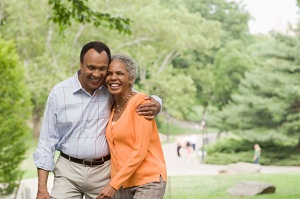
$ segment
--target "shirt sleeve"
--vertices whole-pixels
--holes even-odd
[[[54,96],[54,91],[52,90],[49,95],[49,96],[47,100],[45,111],[44,113],[42,125],[39,138],[38,146],[33,155],[34,162],[37,168],[40,168],[49,171],[53,171],[55,163],[54,159],[55,153],[55,148],[59,140],[56,126],[55,103]]]

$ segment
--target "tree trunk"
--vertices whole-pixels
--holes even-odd
[[[298,140],[298,143],[296,147],[296,151],[300,152],[300,137]]]
[[[37,138],[39,137],[39,133],[41,125],[42,118],[41,113],[38,108],[35,108],[33,111],[33,135],[36,139]]]

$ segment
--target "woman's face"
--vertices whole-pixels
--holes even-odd
[[[106,79],[106,84],[109,90],[109,92],[113,95],[121,95],[127,96],[129,91],[130,93],[131,91],[131,85],[133,82],[132,78],[130,78],[129,74],[126,68],[126,66],[124,62],[117,60],[115,60],[111,62],[108,69]]]

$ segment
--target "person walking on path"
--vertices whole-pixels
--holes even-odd
[[[109,47],[103,43],[98,41],[88,43],[82,47],[80,54],[80,68],[74,76],[59,83],[53,87],[48,97],[41,128],[38,146],[33,155],[34,161],[38,171],[38,184],[37,199],[49,199],[50,195],[47,189],[47,184],[49,172],[54,172],[54,182],[51,194],[51,198],[65,199],[82,199],[84,195],[86,199],[95,199],[101,190],[110,180],[110,155],[105,135],[105,131],[110,115],[113,102],[113,97],[108,91],[107,87],[103,85],[104,80],[106,76],[108,66],[111,60],[111,55]],[[137,110],[139,114],[143,115],[149,119],[154,117],[159,111],[162,104],[152,99],[149,103],[141,105]],[[61,151],[56,164],[54,160],[55,151]]]
[[[187,146],[187,142],[185,138],[186,137],[180,136],[177,140],[177,147],[176,149],[178,158],[179,157],[181,157],[181,150],[182,148],[186,148]]]
[[[130,199],[136,198],[141,199],[162,199],[164,195],[166,187],[167,175],[166,166],[157,126],[155,120],[149,121],[142,117],[138,116],[135,110],[140,104],[147,103],[144,99],[146,95],[141,93],[132,92],[132,87],[137,77],[137,64],[132,58],[124,54],[117,54],[112,57],[112,61],[109,66],[106,81],[109,92],[113,95],[115,100],[113,108],[106,131],[106,135],[112,157],[111,162],[112,167],[111,172],[111,180],[108,185],[103,188],[97,199],[113,198],[117,199],[121,199],[125,198]]]
[[[259,145],[260,144],[255,144],[254,147],[254,154],[253,158],[254,164],[259,164],[259,162],[261,154],[261,149]]]

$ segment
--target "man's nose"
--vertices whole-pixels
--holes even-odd
[[[93,76],[98,77],[102,76],[101,75],[101,73],[99,69],[95,69],[93,72]]]

